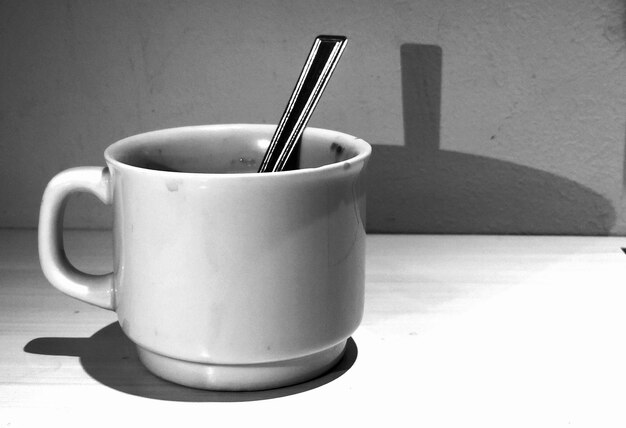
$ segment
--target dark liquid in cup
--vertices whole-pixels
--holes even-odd
[[[167,155],[160,151],[154,152],[146,152],[136,155],[128,162],[134,166],[147,169],[172,172],[193,173],[250,173],[258,171],[260,159],[255,156],[248,157],[244,156],[234,159],[227,160],[217,163],[207,152],[197,156],[193,156],[183,153],[170,153]],[[284,171],[294,170],[299,169],[300,159],[300,150],[298,144],[293,150],[285,166]]]

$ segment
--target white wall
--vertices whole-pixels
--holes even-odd
[[[103,165],[102,152],[107,145],[125,136],[154,129],[192,124],[246,122],[277,122],[315,35],[324,33],[346,34],[351,40],[310,125],[336,129],[362,137],[376,145],[368,184],[371,188],[367,225],[376,231],[626,234],[624,179],[626,120],[626,65],[625,4],[623,0],[350,1],[75,1],[1,1],[0,11],[0,226],[36,227],[40,197],[46,182],[58,171],[76,165]],[[76,227],[108,227],[112,216],[91,197],[75,197],[68,208],[66,225]]]

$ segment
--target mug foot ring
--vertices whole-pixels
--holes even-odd
[[[146,368],[154,374],[166,380],[189,387],[220,391],[250,391],[277,388],[300,383],[317,377],[329,370],[340,361],[345,349],[346,340],[336,345],[311,355],[293,359],[266,363],[234,365],[208,364],[181,360],[164,356],[141,347],[137,346],[139,358]]]

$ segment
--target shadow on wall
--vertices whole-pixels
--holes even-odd
[[[593,235],[607,235],[615,222],[615,211],[610,201],[593,191],[571,180],[543,171],[487,157],[444,151],[439,148],[442,60],[442,49],[437,45],[404,44],[401,48],[402,81],[405,146],[375,146],[368,168],[367,228],[369,232],[416,233],[570,234]]]

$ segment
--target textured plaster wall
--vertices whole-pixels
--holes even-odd
[[[245,122],[276,123],[316,34],[335,33],[350,36],[350,43],[310,125],[336,129],[362,137],[375,145],[368,181],[368,228],[372,231],[412,232],[626,234],[626,202],[624,198],[624,148],[626,141],[626,6],[623,0],[343,1],[223,1],[1,1],[0,7],[0,226],[35,227],[42,190],[54,173],[71,166],[103,164],[102,152],[109,144],[125,136],[154,129],[193,124]],[[75,227],[109,227],[111,221],[110,208],[103,208],[93,197],[77,196],[69,204],[65,225]]]

